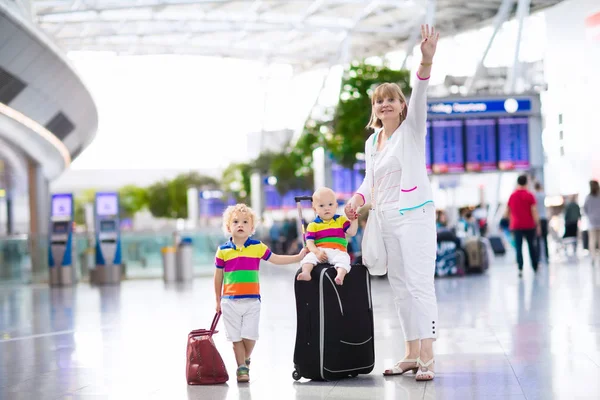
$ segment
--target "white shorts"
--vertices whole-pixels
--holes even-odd
[[[261,303],[259,299],[255,298],[245,298],[240,299],[221,299],[221,309],[226,332],[227,339],[233,342],[238,342],[243,339],[258,340],[259,336],[259,324]]]
[[[342,268],[349,272],[351,267],[350,266],[350,257],[348,253],[340,250],[327,248],[319,248],[326,252],[327,258],[327,262],[331,264],[337,268]],[[319,262],[317,257],[314,253],[310,252],[302,259],[301,265],[308,264],[317,265]]]

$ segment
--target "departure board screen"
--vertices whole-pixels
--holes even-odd
[[[496,170],[497,166],[496,135],[496,119],[465,119],[466,131],[466,170],[470,172],[489,171]]]
[[[432,172],[431,157],[431,123],[427,120],[426,126],[427,132],[425,146],[425,147],[426,169],[428,174]]]
[[[433,158],[432,169],[434,173],[441,173],[464,172],[463,129],[463,120],[433,120],[432,124]]]
[[[530,168],[529,151],[528,118],[498,118],[499,152],[499,160],[498,165],[500,170],[522,170]]]

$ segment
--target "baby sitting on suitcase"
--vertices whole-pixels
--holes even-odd
[[[227,338],[232,342],[237,364],[237,382],[249,382],[249,371],[250,357],[258,337],[261,303],[260,298],[259,273],[260,260],[267,260],[273,264],[282,265],[297,263],[307,254],[307,250],[303,248],[298,255],[279,255],[272,253],[270,249],[260,241],[249,238],[254,232],[257,218],[252,209],[243,204],[237,204],[226,209],[223,215],[223,227],[225,232],[231,236],[229,240],[218,248],[215,258],[215,265],[214,282],[217,312],[222,312]]]
[[[311,281],[311,272],[316,264],[328,262],[336,268],[337,272],[335,280],[336,284],[342,285],[346,274],[350,271],[350,257],[347,251],[348,242],[345,235],[353,236],[357,233],[358,225],[358,219],[351,221],[344,215],[339,215],[335,213],[338,205],[335,192],[329,188],[323,187],[314,192],[312,204],[317,216],[306,228],[306,239],[307,247],[310,253],[306,255],[302,261],[302,272],[298,275],[297,280]]]

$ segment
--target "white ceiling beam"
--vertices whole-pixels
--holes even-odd
[[[168,7],[186,7],[202,5],[220,5],[233,2],[242,3],[247,1],[236,0],[171,0],[145,0],[140,2],[122,1],[122,4],[105,6],[97,5],[85,7],[85,11],[95,12],[110,11],[118,11],[132,9],[158,9]],[[52,7],[57,5],[55,0],[51,1],[34,1],[40,9],[45,7],[48,11],[41,11],[37,13],[38,16],[55,15],[63,15],[76,13],[78,11],[66,10],[52,10]],[[333,5],[342,5],[346,4],[351,5],[364,4],[366,0],[328,0]],[[415,0],[379,0],[381,5],[391,6],[395,6],[399,3],[414,3]],[[305,2],[310,3],[314,0],[294,0],[297,2]],[[47,6],[45,3],[52,4]]]
[[[165,28],[165,21],[158,22],[149,20],[144,22],[136,21],[128,21],[124,26],[117,21],[110,22],[102,21],[94,21],[63,24],[78,33],[74,35],[62,36],[58,34],[57,39],[68,37],[79,37],[81,31],[87,25],[91,32],[98,29],[104,33],[98,34],[91,33],[85,36],[109,36],[118,35],[124,28],[133,28],[126,31],[136,30],[141,36],[153,36],[174,33],[206,33],[211,31],[220,32],[224,31],[237,32],[242,21],[208,21],[202,26],[190,27],[183,23],[192,21],[169,21],[171,25]],[[245,31],[287,31],[291,29],[313,33],[317,30],[322,30],[334,32],[345,32],[351,30],[355,33],[364,34],[383,34],[394,35],[398,33],[397,28],[358,26],[353,28],[332,22],[326,23],[312,23],[307,22],[298,25],[287,22],[260,22],[246,21]],[[50,30],[63,23],[45,23],[39,24],[45,29]],[[158,28],[152,28],[153,23]]]

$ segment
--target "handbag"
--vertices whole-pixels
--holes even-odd
[[[229,378],[225,365],[213,341],[212,336],[217,333],[216,329],[221,313],[217,312],[209,330],[201,329],[191,331],[188,335],[186,370],[186,378],[188,385],[202,385],[226,383]]]
[[[371,204],[371,208],[363,236],[362,243],[362,262],[368,269],[370,274],[376,276],[381,276],[387,274],[387,254],[382,234],[380,222],[374,207]],[[375,178],[373,165],[372,170],[372,176],[371,199],[374,199],[374,188]],[[374,142],[374,147],[376,144],[376,139]]]

